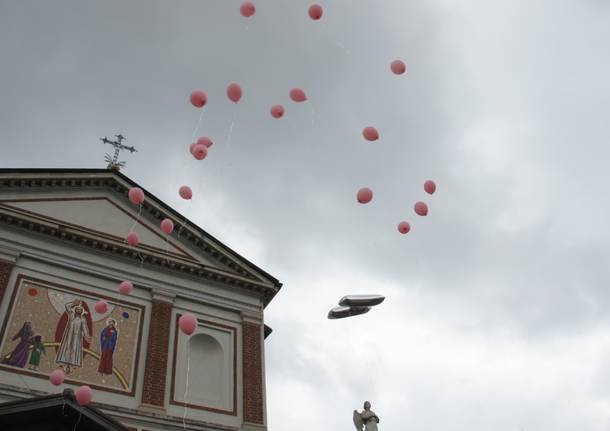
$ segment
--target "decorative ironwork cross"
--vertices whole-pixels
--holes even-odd
[[[123,140],[127,139],[121,134],[115,135],[116,139],[115,141],[109,140],[106,136],[99,139],[105,144],[111,144],[114,148],[114,156],[112,157],[107,152],[105,156],[105,160],[108,164],[106,168],[120,170],[121,167],[125,166],[126,162],[124,161],[118,161],[119,152],[122,150],[127,150],[132,153],[138,151],[132,146],[130,147],[122,144]]]

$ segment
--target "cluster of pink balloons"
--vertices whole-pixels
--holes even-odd
[[[419,201],[414,204],[414,210],[417,215],[422,216],[426,216],[428,213],[428,207],[426,203],[421,201]],[[436,186],[435,182],[431,180],[427,180],[424,184],[424,191],[432,196],[436,190]]]
[[[294,88],[289,91],[289,96],[292,101],[296,103],[301,103],[306,101],[307,97],[305,91],[301,88]],[[270,112],[272,117],[278,119],[283,117],[285,112],[284,106],[280,104],[276,104],[271,107]]]
[[[82,406],[85,406],[91,403],[93,396],[92,390],[88,385],[84,385],[75,390],[75,397],[78,404]],[[58,386],[64,383],[65,379],[65,375],[62,369],[57,369],[52,371],[49,377],[50,382],[55,386]]]
[[[128,197],[131,202],[136,205],[140,205],[144,202],[145,196],[144,192],[141,188],[137,187],[132,187],[128,192]],[[140,238],[137,232],[131,232],[127,233],[126,240],[129,246],[136,246],[139,244]]]
[[[240,85],[236,83],[232,83],[226,88],[226,93],[229,100],[236,104],[242,99],[243,91]],[[198,108],[202,108],[207,102],[207,94],[201,90],[196,90],[191,93],[190,100],[192,105]],[[298,87],[290,90],[289,95],[291,100],[297,103],[305,102],[307,99],[307,95],[303,89]],[[197,148],[197,144],[191,144],[190,151],[193,156],[199,160],[202,160],[207,155],[206,151],[200,148]],[[285,112],[284,106],[277,104],[271,107],[270,112],[273,117],[277,119],[282,118]],[[253,12],[255,9],[253,4],[247,2],[241,5],[247,13]],[[211,145],[211,140],[210,145],[206,145],[208,149]]]
[[[246,1],[241,4],[240,9],[240,13],[243,17],[248,18],[252,17],[256,12],[256,8],[253,2]],[[322,17],[323,13],[322,7],[318,4],[314,4],[309,7],[308,12],[309,17],[313,20],[318,20]]]
[[[361,204],[367,204],[372,201],[373,195],[373,191],[368,187],[363,187],[358,190],[357,195],[357,201]],[[414,210],[417,215],[422,216],[427,216],[428,212],[428,207],[426,203],[421,201],[419,201],[414,204]],[[436,186],[435,182],[431,180],[427,180],[424,184],[424,188],[425,192],[431,195],[436,191]],[[402,234],[407,234],[411,228],[410,224],[406,221],[401,221],[398,225],[398,231]]]

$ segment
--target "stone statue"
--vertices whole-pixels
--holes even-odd
[[[371,405],[369,401],[365,401],[364,406],[364,410],[360,413],[356,410],[354,410],[353,415],[353,419],[355,427],[359,431],[378,431],[377,425],[380,421],[376,414],[370,409]]]

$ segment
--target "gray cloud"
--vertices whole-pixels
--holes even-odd
[[[318,23],[305,18],[309,1],[284,2],[257,2],[257,15],[249,21],[238,16],[238,2],[213,1],[163,2],[3,2],[0,6],[0,53],[2,57],[0,119],[4,167],[101,167],[105,148],[95,139],[121,130],[141,152],[129,157],[125,173],[286,283],[284,288],[267,310],[267,321],[276,329],[267,344],[270,429],[302,429],[312,426],[312,415],[320,429],[350,428],[350,411],[370,397],[385,429],[605,430],[607,401],[604,338],[609,307],[607,170],[610,91],[607,85],[610,8],[603,2],[426,2],[336,2],[325,4],[325,17]],[[326,311],[342,294],[354,291],[374,291],[389,296],[383,306],[367,315],[340,323],[325,320]],[[207,160],[197,164],[186,153],[200,114],[186,103],[191,89],[204,88],[210,96],[197,135],[209,135],[216,142]],[[229,104],[224,94],[227,83],[240,82],[245,94],[239,105]],[[354,202],[358,187],[372,186],[376,199],[365,207]],[[175,190],[186,182],[196,191],[193,205],[179,202]],[[288,90],[296,85],[305,88],[310,101],[297,105],[288,100]],[[408,75],[399,77],[389,73],[389,62],[398,57],[407,61]],[[372,124],[380,130],[381,140],[370,144],[361,138],[362,127]],[[425,219],[414,216],[411,205],[419,199],[428,201],[431,214]],[[277,102],[286,106],[286,116],[280,121],[270,118],[269,107]],[[428,177],[438,182],[438,193],[428,198],[421,188]],[[408,236],[399,235],[395,227],[403,218],[413,225]]]

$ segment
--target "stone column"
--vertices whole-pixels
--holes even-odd
[[[170,331],[172,315],[172,311],[175,295],[169,292],[157,290],[153,290],[152,306],[151,308],[145,369],[143,381],[142,405],[152,407],[165,409],[165,391],[168,363]]]
[[[263,355],[263,317],[262,313],[250,313],[242,312],[242,360],[243,382],[243,430],[266,430],[265,420],[264,368]]]

